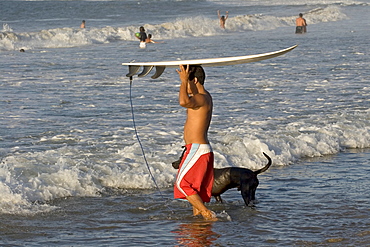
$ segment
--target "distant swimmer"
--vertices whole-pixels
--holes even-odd
[[[220,21],[220,27],[224,29],[225,29],[225,25],[226,21],[228,18],[228,11],[226,11],[226,16],[221,16],[220,14],[220,10],[218,10],[218,17]]]
[[[140,41],[140,48],[145,48],[146,46],[147,35],[143,26],[141,26],[139,30],[140,32],[135,34],[135,37],[139,39]]]
[[[20,52],[24,52],[26,51],[22,48],[21,50],[20,48]]]
[[[148,36],[146,40],[144,41],[147,43],[165,43],[163,42],[157,42],[152,40],[151,37],[152,39],[152,34],[148,34]]]
[[[298,18],[296,20],[296,32],[294,33],[299,34],[307,33],[305,32],[307,31],[306,28],[307,24],[305,18],[304,20],[303,15],[304,14],[300,13]]]
[[[85,28],[85,20],[82,20],[82,22],[80,26],[80,28]]]

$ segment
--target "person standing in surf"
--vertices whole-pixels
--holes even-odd
[[[179,93],[179,104],[183,107],[187,109],[187,118],[184,127],[184,138],[186,150],[179,167],[174,188],[174,199],[185,199],[189,201],[193,207],[193,216],[202,215],[205,220],[217,220],[216,214],[205,206],[203,202],[210,202],[214,177],[213,172],[214,155],[208,139],[208,131],[212,117],[213,105],[212,97],[209,92],[205,90],[204,86],[205,74],[203,68],[198,65],[194,66],[188,65],[186,66],[180,65],[178,72],[181,83]]]
[[[83,19],[80,25],[80,28],[85,28],[86,21],[84,20]]]
[[[220,27],[224,29],[225,29],[225,24],[228,17],[228,11],[226,11],[226,16],[221,16],[220,14],[220,10],[218,10],[218,17],[220,21]]]
[[[138,36],[136,36],[140,41],[140,48],[144,48],[146,47],[146,43],[147,35],[143,26],[141,26],[139,30],[140,30],[140,32]]]
[[[294,33],[300,33],[298,34],[306,33],[307,30],[306,29],[307,24],[305,18],[304,20],[303,15],[304,14],[300,13],[298,18],[296,20],[296,32]]]

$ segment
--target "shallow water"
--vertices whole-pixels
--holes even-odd
[[[107,190],[99,197],[73,197],[54,200],[49,204],[58,208],[51,212],[36,214],[31,216],[17,215],[2,215],[1,219],[3,223],[1,227],[3,246],[37,246],[41,245],[76,246],[96,245],[103,246],[119,245],[124,246],[138,245],[143,246],[223,246],[234,245],[239,246],[248,241],[246,245],[271,246],[365,246],[370,244],[368,194],[369,169],[368,162],[370,155],[369,150],[348,150],[337,155],[306,160],[287,167],[274,167],[264,174],[260,175],[260,185],[257,191],[257,202],[254,207],[245,207],[239,193],[236,189],[226,192],[223,196],[226,204],[209,203],[209,207],[218,213],[220,220],[214,223],[191,217],[190,213],[191,209],[187,203],[171,200],[172,189],[162,189],[162,196],[155,191],[149,190]]]
[[[369,105],[369,31],[368,12],[369,1],[290,1],[162,1],[76,1],[1,1],[0,6],[5,11],[0,18],[3,27],[0,40],[0,115],[0,218],[3,223],[0,227],[0,240],[4,246],[82,246],[87,245],[154,246],[222,246],[243,244],[256,246],[368,246],[370,241],[368,204],[370,128]],[[134,77],[132,95],[136,125],[146,158],[162,195],[158,191],[150,176],[133,128],[127,70],[121,63],[131,61],[153,61],[247,55],[279,50],[295,44],[300,46],[284,56],[260,62],[234,66],[206,68],[206,87],[213,95],[215,108],[209,135],[214,150],[216,167],[238,166],[254,169],[262,168],[266,161],[261,151],[268,153],[273,158],[273,166],[261,176],[255,207],[246,208],[237,190],[228,191],[223,197],[228,203],[220,206],[213,201],[208,206],[219,214],[220,220],[214,224],[192,217],[188,203],[172,200],[172,186],[176,172],[170,165],[181,154],[182,130],[185,114],[177,102],[178,77],[174,69],[167,69],[158,80]],[[156,40],[164,40],[165,44],[152,44],[142,51],[133,35],[142,24]],[[308,34],[294,35],[294,18],[302,11],[308,22]],[[219,28],[216,14],[218,9],[231,11],[225,32]],[[82,19],[87,19],[87,28],[81,31],[78,27]]]

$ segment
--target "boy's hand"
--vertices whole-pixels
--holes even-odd
[[[182,81],[180,82],[185,82],[187,83],[189,79],[189,68],[190,66],[188,65],[187,64],[185,69],[184,65],[179,65],[179,68],[180,70],[177,69],[176,71],[178,72],[180,80]]]

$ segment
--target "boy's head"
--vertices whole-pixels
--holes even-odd
[[[194,80],[195,76],[198,80],[198,82],[202,85],[204,85],[205,79],[205,73],[203,69],[200,65],[189,65],[189,80]]]

